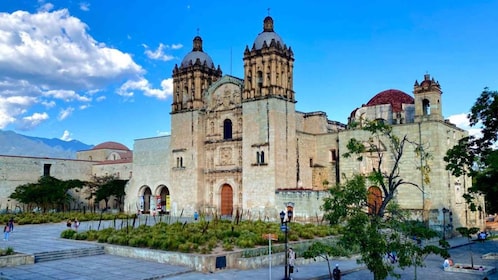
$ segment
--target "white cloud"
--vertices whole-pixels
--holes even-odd
[[[479,128],[471,127],[470,124],[468,117],[468,113],[462,113],[460,114],[452,115],[448,117],[451,123],[455,124],[458,127],[469,132],[469,135],[480,137],[482,136],[481,129]]]
[[[63,120],[67,118],[69,116],[74,112],[74,108],[73,107],[69,107],[65,109],[61,109],[59,113],[58,120]]]
[[[79,6],[82,11],[89,11],[90,9],[90,4],[86,2],[81,2],[80,1]]]
[[[167,131],[156,131],[156,134],[159,136],[167,136],[171,135],[171,132]]]
[[[96,98],[97,103],[98,102],[100,102],[106,99],[106,96],[103,95]]]
[[[146,44],[142,44],[142,46],[146,49],[144,53],[151,59],[157,60],[168,61],[174,59],[174,56],[163,53],[165,48],[170,48],[170,47],[161,43],[160,43],[157,49],[155,50],[150,50],[148,46]]]
[[[52,10],[53,10],[54,6],[52,3],[46,3],[42,5],[38,8],[39,13],[40,12],[48,12]],[[41,3],[44,1],[38,1]]]
[[[71,133],[67,130],[66,129],[63,133],[63,134],[60,139],[64,141],[69,141],[73,140],[72,137]]]
[[[49,118],[48,114],[44,112],[45,113],[35,113],[30,116],[24,117],[22,119],[21,123],[18,127],[18,129],[23,130],[29,130],[37,126],[41,123]]]
[[[143,92],[147,96],[155,97],[159,99],[165,99],[173,94],[173,78],[162,80],[161,85],[161,89],[156,89],[151,87],[150,83],[145,79],[134,80],[134,81],[130,80],[123,84],[118,90],[118,94],[127,97],[132,97],[134,94],[134,90],[138,90]]]
[[[184,46],[181,44],[174,44],[170,47],[174,50],[180,49]]]
[[[48,118],[48,113],[38,114],[32,112],[34,105],[41,104],[47,108],[52,108],[56,105],[66,105],[79,109],[82,102],[86,106],[91,102],[94,93],[117,84],[118,88],[122,81],[131,80],[145,80],[143,76],[145,72],[142,67],[134,62],[131,55],[114,48],[108,47],[103,42],[97,42],[88,32],[88,26],[79,19],[73,16],[65,9],[51,11],[55,7],[50,3],[39,1],[40,7],[36,13],[31,13],[24,11],[18,11],[11,13],[0,12],[0,78],[0,130],[10,124],[15,124],[26,129],[35,126]],[[85,9],[86,2],[81,2],[80,8]]]

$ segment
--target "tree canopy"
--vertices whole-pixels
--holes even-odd
[[[72,200],[72,196],[67,192],[71,189],[78,188],[82,188],[84,182],[77,180],[69,180],[65,181],[49,176],[43,176],[35,183],[29,183],[18,186],[15,190],[9,197],[27,205],[30,210],[33,206],[40,207],[43,212],[45,212],[49,209],[61,210]]]
[[[355,174],[343,183],[330,188],[330,197],[326,198],[322,207],[325,213],[325,218],[332,224],[342,224],[345,228],[338,246],[346,248],[357,248],[360,257],[358,261],[364,264],[373,274],[375,279],[386,279],[389,275],[397,276],[394,270],[394,265],[385,259],[387,255],[396,255],[399,267],[404,268],[410,266],[423,266],[423,259],[431,253],[447,256],[446,246],[422,245],[422,241],[437,237],[438,233],[427,227],[424,221],[413,221],[409,219],[410,214],[398,206],[395,199],[398,188],[404,185],[411,186],[423,191],[421,187],[415,183],[405,180],[400,171],[400,165],[404,155],[408,148],[412,148],[414,153],[420,158],[418,169],[421,173],[424,183],[429,183],[430,163],[431,156],[421,143],[411,142],[407,136],[399,137],[394,133],[392,127],[381,122],[374,121],[365,123],[363,130],[370,132],[368,140],[352,138],[347,145],[348,152],[343,155],[349,157],[355,156],[359,160],[368,155],[373,162],[371,169],[363,174]],[[379,194],[369,193],[369,185],[376,185],[380,190]],[[321,246],[319,251],[324,253],[337,252],[337,250],[326,250]],[[375,201],[369,200],[370,195],[376,196]]]
[[[473,199],[475,194],[485,194],[486,198],[486,207],[488,212],[498,212],[498,205],[495,203],[498,199],[498,158],[498,152],[496,145],[498,138],[498,92],[485,88],[472,107],[468,116],[471,127],[476,127],[481,129],[481,136],[472,135],[462,138],[455,146],[448,150],[444,159],[447,163],[446,169],[450,171],[455,176],[469,175],[473,177],[473,186],[468,191],[465,197],[470,204],[471,209],[476,210],[478,206],[475,205]]]
[[[87,199],[95,198],[96,202],[104,200],[106,209],[108,208],[108,204],[111,198],[114,197],[118,203],[119,207],[122,207],[122,201],[125,195],[125,187],[128,181],[129,180],[124,180],[118,179],[114,176],[110,175],[104,176],[94,176],[92,181],[87,183],[89,190],[89,195]]]

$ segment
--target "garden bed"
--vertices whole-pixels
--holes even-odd
[[[474,274],[484,276],[492,274],[495,272],[495,267],[490,266],[474,265],[473,267],[469,264],[456,263],[452,266],[444,267],[444,271],[451,272]]]
[[[490,253],[489,253],[482,255],[482,259],[498,259],[498,253],[494,252]]]
[[[17,266],[19,265],[34,264],[34,256],[32,255],[16,253],[12,255],[2,256],[0,256],[0,268],[3,267]]]

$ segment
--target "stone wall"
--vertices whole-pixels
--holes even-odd
[[[49,175],[61,180],[79,179],[80,180],[90,180],[92,173],[92,162],[80,160],[62,159],[52,158],[30,157],[8,156],[0,156],[0,209],[8,208],[13,209],[19,206],[16,201],[8,198],[15,190],[17,186],[29,183],[34,183],[38,181],[40,177],[44,175],[44,172],[49,170]]]

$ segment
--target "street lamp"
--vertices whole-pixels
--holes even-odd
[[[284,276],[284,280],[289,280],[290,278],[289,274],[288,273],[288,233],[289,229],[288,224],[291,221],[293,214],[292,210],[287,210],[287,220],[286,217],[286,213],[283,211],[280,212],[281,228],[281,229],[285,234],[285,257]]]

